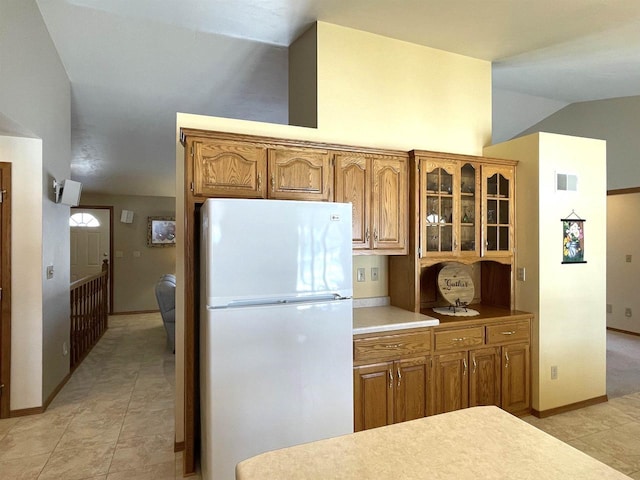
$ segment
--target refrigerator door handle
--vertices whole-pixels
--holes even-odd
[[[221,308],[238,308],[250,306],[286,305],[292,304],[315,303],[350,299],[351,297],[342,296],[336,293],[331,294],[295,297],[271,298],[256,299],[234,300],[223,306],[209,307],[214,309]]]

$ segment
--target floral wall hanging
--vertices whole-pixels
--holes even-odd
[[[587,263],[584,257],[584,222],[587,220],[579,218],[573,210],[571,214],[566,219],[561,219],[563,231],[563,254],[562,263]],[[575,218],[569,218],[573,216]]]

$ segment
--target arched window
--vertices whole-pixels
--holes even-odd
[[[99,227],[100,223],[97,218],[92,215],[88,213],[76,213],[70,216],[69,223],[70,227],[77,227],[90,228]]]

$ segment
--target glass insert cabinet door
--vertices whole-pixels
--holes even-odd
[[[422,242],[423,253],[446,252],[453,252],[456,248],[454,223],[458,221],[457,214],[455,196],[458,183],[456,177],[457,164],[437,164],[425,161],[426,165],[421,168],[421,184],[422,198],[421,213],[423,217],[420,221],[424,227]]]
[[[489,256],[493,253],[500,254],[509,254],[513,248],[513,241],[512,232],[514,208],[513,199],[514,173],[512,168],[488,168],[483,174],[483,199],[485,222],[484,254]]]
[[[460,174],[460,182],[459,193],[460,197],[459,226],[459,249],[461,254],[470,253],[476,254],[479,246],[477,240],[479,232],[479,224],[480,212],[479,208],[480,204],[478,195],[480,187],[478,166],[470,163],[466,163],[461,167]]]

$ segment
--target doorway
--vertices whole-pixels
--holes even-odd
[[[10,413],[10,370],[11,348],[11,229],[11,163],[1,162],[0,167],[0,418],[8,418]]]
[[[103,260],[108,260],[109,277],[108,302],[110,315],[113,311],[113,287],[114,283],[113,274],[113,206],[80,206],[71,208],[70,215],[70,279],[72,283],[80,279],[100,273],[102,269]]]

